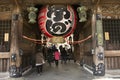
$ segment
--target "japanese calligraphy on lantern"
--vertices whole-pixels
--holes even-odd
[[[50,37],[57,36],[61,36],[66,37],[70,35],[74,30],[76,25],[76,19],[75,15],[76,16],[74,11],[72,7],[67,5],[66,6],[64,5],[48,5],[44,7],[40,10],[38,18],[39,21],[38,22],[39,25],[41,30],[46,36]]]

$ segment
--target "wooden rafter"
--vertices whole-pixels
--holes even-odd
[[[100,5],[101,8],[104,8],[102,10],[102,14],[110,16],[109,15],[115,16],[115,15],[119,16],[120,15],[119,10],[119,9],[120,8],[114,9],[111,8],[113,10],[108,11],[108,10],[103,10],[105,9],[104,6],[107,6],[108,9],[110,9],[111,5],[111,4],[116,5],[120,5],[120,1],[118,0],[63,0],[65,1],[61,0],[0,0],[0,6],[6,5],[4,6],[8,7],[9,6],[5,6],[9,4],[10,5],[15,6],[20,10],[21,10],[22,13],[23,11],[32,4],[34,5],[39,4],[43,5],[48,4],[68,4],[72,5],[72,4],[76,5],[77,4],[78,5],[80,3],[86,6],[91,9],[95,9]],[[114,10],[118,10],[119,11],[116,11],[118,13],[110,13],[111,11],[115,11]]]
[[[15,5],[16,2],[14,2],[17,1],[17,3],[18,3],[22,4],[19,6],[21,6],[27,3],[41,4],[73,4],[86,3],[92,3],[90,2],[95,3],[99,3],[99,0],[4,0],[0,0],[0,4],[9,4],[13,3]],[[100,0],[100,4],[108,4],[111,3],[109,4],[114,3],[120,3],[120,1],[118,0]]]

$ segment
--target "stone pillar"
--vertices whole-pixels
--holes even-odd
[[[102,20],[102,16],[99,12],[98,14],[99,9],[96,10],[98,11],[95,11],[92,17],[92,29],[93,43],[93,51],[92,49],[93,57],[93,63],[94,61],[93,70],[93,74],[96,76],[104,76],[105,74],[105,69],[104,58],[104,54],[103,39],[103,33]]]

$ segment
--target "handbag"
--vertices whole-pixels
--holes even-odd
[[[43,65],[45,62],[43,59],[42,61]]]

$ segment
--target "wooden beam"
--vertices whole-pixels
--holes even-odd
[[[19,2],[18,0],[12,0],[13,4],[15,9],[13,10],[17,10],[14,12],[19,13],[20,11],[22,6]]]
[[[9,52],[0,52],[0,58],[10,58],[10,56]]]
[[[33,4],[31,3],[36,4],[73,4],[86,3],[95,3],[99,1],[100,0],[0,0],[0,4],[13,4],[13,2],[15,6],[16,5],[14,1],[16,1],[22,5],[19,6],[25,5],[23,4],[28,3]],[[118,0],[101,0],[100,4],[101,4],[108,3],[106,4],[113,3],[120,3],[120,1]]]
[[[101,1],[102,0],[97,0],[96,6],[100,6],[99,5]]]
[[[0,20],[6,20],[11,19],[11,14],[13,13],[9,12],[0,12]]]
[[[35,0],[29,1],[31,0],[26,0],[23,2],[27,3],[36,4],[75,4],[84,3],[88,3],[92,1],[87,0]]]
[[[97,4],[99,4],[100,0],[92,0],[92,3],[96,5]]]
[[[12,1],[10,0],[0,0],[0,5],[9,4],[11,4]]]
[[[83,28],[85,28],[89,26],[91,26],[91,19],[89,19],[85,24]]]
[[[120,50],[106,50],[105,52],[105,56],[109,57],[108,56],[110,57],[111,56],[120,56]]]
[[[118,4],[119,3],[120,5],[120,1],[118,0],[101,0],[100,4]]]
[[[18,47],[18,27],[20,26],[18,24],[19,24],[19,20],[18,20],[19,19],[19,15],[15,13],[17,13],[16,10],[14,10],[13,14],[12,14],[12,25],[11,25],[11,46],[10,46],[10,55],[14,55],[15,54],[16,55],[16,61],[13,61],[11,60],[11,62],[10,62],[10,67],[11,65],[16,65],[17,67],[20,67],[20,62],[22,61],[20,60],[20,55],[19,55],[19,47]],[[10,59],[11,59],[11,58]]]

